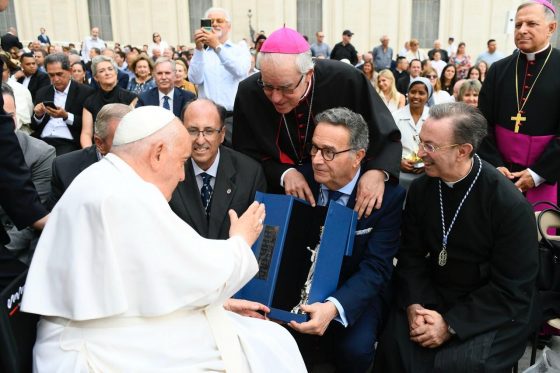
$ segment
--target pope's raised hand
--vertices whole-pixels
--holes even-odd
[[[234,210],[229,210],[229,215],[231,223],[229,233],[230,237],[237,236],[241,236],[247,243],[250,247],[255,242],[263,228],[263,223],[266,215],[265,212],[265,205],[255,201],[248,208],[239,218]]]

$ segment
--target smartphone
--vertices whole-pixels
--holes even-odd
[[[48,107],[52,109],[57,109],[57,107],[53,101],[44,101],[43,104],[46,107]]]
[[[201,28],[205,29],[207,31],[212,31],[212,20],[210,19],[201,19],[200,24],[201,24]]]

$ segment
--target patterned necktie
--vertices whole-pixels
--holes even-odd
[[[163,99],[164,99],[163,106],[164,109],[170,110],[170,106],[169,101],[170,98],[168,96],[164,96]]]
[[[333,201],[334,202],[338,201],[340,197],[342,197],[345,193],[338,191],[333,191],[329,190],[328,193],[328,200],[329,202]]]
[[[201,197],[202,203],[207,213],[209,208],[210,203],[212,196],[213,190],[211,185],[210,184],[210,179],[211,181],[212,176],[206,173],[201,173],[200,176],[202,177],[203,183],[201,190]]]

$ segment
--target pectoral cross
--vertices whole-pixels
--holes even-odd
[[[526,121],[526,117],[522,117],[520,112],[518,112],[516,116],[512,116],[510,119],[515,122],[514,132],[517,133],[519,132],[519,128],[521,124],[521,122]]]

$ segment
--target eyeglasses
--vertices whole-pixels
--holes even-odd
[[[439,151],[443,149],[450,148],[462,145],[460,144],[455,144],[443,146],[436,146],[432,144],[427,144],[423,142],[419,142],[419,146],[426,152],[429,153],[433,153]]]
[[[313,157],[320,151],[322,156],[325,161],[332,161],[335,157],[336,155],[354,150],[353,148],[345,149],[347,150],[338,151],[338,152],[331,148],[321,148],[317,146],[314,144],[308,144],[307,147],[310,155]]]
[[[257,84],[266,92],[271,93],[275,90],[278,90],[280,93],[285,94],[293,94],[294,92],[301,83],[302,82],[305,75],[303,74],[302,74],[297,84],[293,88],[285,87],[275,87],[275,86],[264,83],[261,78],[257,79]]]
[[[198,128],[192,127],[187,128],[187,131],[191,137],[196,138],[198,138],[201,133],[205,138],[211,138],[222,131],[223,127],[222,125],[222,127],[218,129],[210,128],[206,128],[202,130],[198,130]]]
[[[221,23],[219,24],[224,23],[228,21],[224,18],[209,18],[211,21],[211,23],[217,22],[215,23]]]
[[[436,79],[439,77],[436,75],[427,75],[424,77],[431,79]]]

